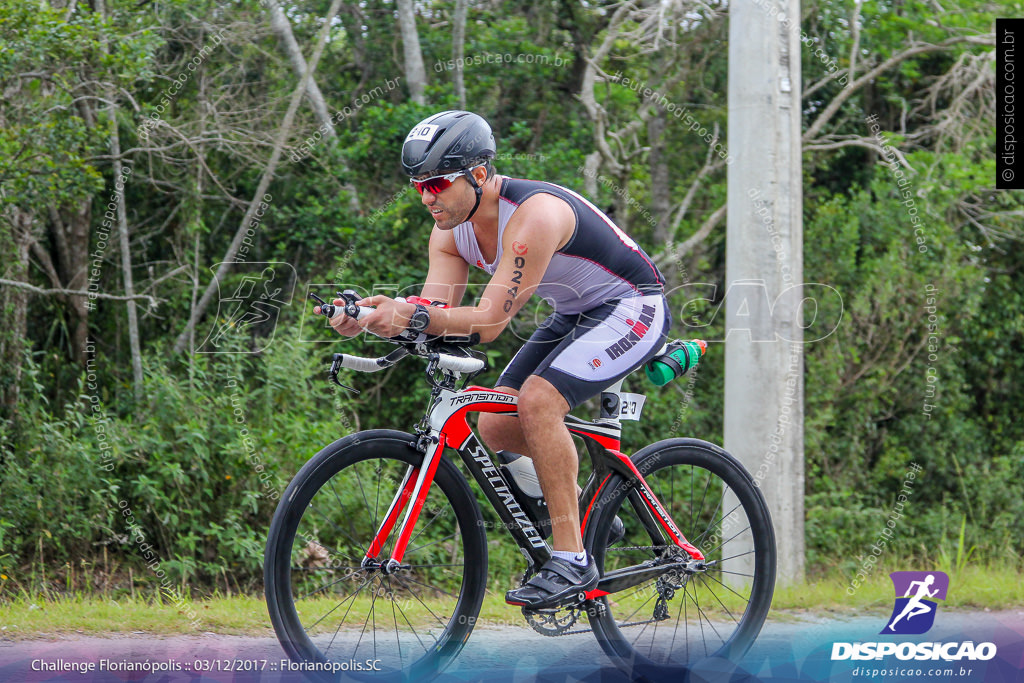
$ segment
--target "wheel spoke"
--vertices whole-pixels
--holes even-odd
[[[445,594],[456,599],[458,596],[452,593],[443,590],[433,585],[422,582],[411,576],[404,577],[417,584],[422,586]],[[396,578],[400,579],[396,574]]]
[[[434,618],[438,623],[444,626],[446,622],[433,611],[415,592],[410,591],[412,595]],[[403,587],[409,589],[408,585],[404,583],[402,577],[395,575],[396,580],[402,583]],[[429,586],[420,582],[416,582],[429,588],[434,588]]]
[[[717,550],[740,535],[749,530],[750,529],[749,525],[728,539],[724,540],[716,546],[708,550],[707,553],[711,553]]]
[[[346,602],[351,599],[352,603],[341,621],[343,622],[351,608],[355,603],[355,597],[372,581],[373,577],[371,575],[355,592],[330,610],[309,626],[304,628],[307,633]]]
[[[349,578],[359,573],[362,569],[361,567],[355,571],[351,572],[345,576],[326,584],[314,590],[298,596],[296,599],[303,599],[325,590],[330,587],[348,579]]]
[[[738,597],[746,603],[749,603],[749,596],[745,596],[739,593],[731,587],[724,583],[719,579],[711,574],[705,574],[706,579],[709,579],[714,581],[727,590],[728,590]],[[706,586],[709,591],[718,599],[728,614],[729,611],[725,604],[721,602],[717,595],[710,586]]]
[[[411,554],[419,550],[430,547],[454,538],[458,534],[454,533],[448,536],[414,548],[406,550],[406,555]]]
[[[709,654],[707,651],[707,640],[704,635],[704,629],[703,625],[704,619],[706,619],[709,627],[719,638],[724,644],[725,640],[719,633],[710,617],[704,612],[696,598],[696,591],[686,591],[686,595],[689,596],[698,612],[698,615],[705,618],[700,620],[702,641],[705,647],[705,657]]]
[[[753,578],[754,574],[745,573],[719,569],[719,573],[726,574],[741,576]]]
[[[717,653],[743,654],[759,630],[770,602],[775,563],[774,546],[764,544],[758,534],[772,532],[761,493],[734,459],[713,449],[689,445],[673,445],[657,451],[649,451],[635,461],[670,516],[688,527],[682,528],[687,538],[703,552],[709,563],[702,571],[688,564],[689,558],[676,546],[657,547],[644,542],[640,513],[625,491],[609,488],[600,499],[605,511],[597,521],[607,525],[615,513],[623,516],[629,534],[620,544],[602,553],[602,572],[621,571],[630,566],[641,568],[644,562],[678,563],[661,578],[606,597],[607,613],[591,619],[606,651],[635,674],[658,680],[669,674],[662,667],[677,667]],[[753,539],[758,543],[753,547],[735,547]],[[743,564],[723,566],[725,561],[737,561]],[[612,551],[631,552],[626,556]],[[636,539],[643,545],[630,545]]]
[[[358,548],[360,544],[349,534],[343,530],[329,517],[317,507],[313,507],[311,503],[309,507],[334,528],[335,531],[341,536],[347,537],[352,543],[354,547]],[[338,554],[349,560],[353,560],[353,558],[346,554],[339,551]],[[319,545],[330,552],[331,551],[317,540],[314,542]],[[307,542],[313,542],[307,538]]]
[[[639,606],[631,613],[628,616],[621,620],[623,623],[627,623],[631,621],[634,615],[636,615],[654,596],[658,594],[655,590],[650,597],[649,597]]]
[[[353,651],[353,656],[357,653],[363,637],[365,634],[367,624],[375,613],[374,607],[375,607],[377,596],[377,591],[374,591],[370,607],[368,611],[366,619],[364,620],[362,629],[359,638]],[[378,585],[383,586],[383,583],[378,575]],[[374,639],[374,655],[376,655],[376,649],[375,636]],[[329,650],[331,645],[329,644],[327,650]],[[332,638],[331,644],[334,642]]]
[[[426,525],[422,526],[417,532],[409,541],[409,546],[422,534],[436,521],[439,519],[443,519],[445,515],[439,514],[435,514]]]
[[[307,661],[347,662],[371,657],[380,661],[381,671],[403,673],[435,669],[460,651],[472,615],[469,605],[478,605],[486,586],[486,567],[480,559],[486,554],[486,538],[476,521],[478,513],[468,484],[451,462],[442,462],[405,555],[413,561],[388,574],[376,562],[364,568],[359,560],[333,561],[351,555],[360,559],[379,531],[385,507],[394,500],[394,473],[420,466],[422,456],[394,437],[369,437],[380,442],[342,443],[335,452],[317,456],[298,474],[291,493],[275,515],[267,553],[276,554],[266,573],[268,602],[280,638],[293,657]],[[398,534],[390,534],[381,552],[390,558]],[[324,466],[334,456],[346,462]]]
[[[757,551],[753,549],[734,555],[726,557],[720,558],[719,562],[723,562],[730,559],[734,559],[739,557],[743,557],[748,555],[753,554]]]
[[[742,506],[738,502],[735,507],[726,514],[724,514],[714,523],[709,525],[693,543],[696,545],[705,538],[711,530],[720,527],[724,520],[736,510]]]
[[[388,578],[387,581],[389,593],[392,597],[391,602],[393,622],[395,627],[395,634],[396,648],[398,652],[400,668],[403,664],[402,648],[398,625],[396,609],[397,601],[395,598],[395,594],[391,587],[390,578]]]
[[[425,652],[428,650],[428,646],[424,644],[418,633],[417,629],[413,625],[409,619],[405,611],[396,601],[395,605],[402,614],[403,618],[418,642]]]

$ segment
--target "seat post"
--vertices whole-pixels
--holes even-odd
[[[600,401],[600,414],[599,419],[604,420],[614,420],[618,422],[621,408],[619,395],[621,391],[624,377],[601,392]]]

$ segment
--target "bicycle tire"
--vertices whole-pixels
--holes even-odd
[[[340,676],[369,680],[425,680],[438,673],[459,653],[474,627],[486,589],[487,547],[480,508],[466,480],[452,462],[443,456],[403,560],[411,568],[387,575],[377,569],[361,568],[361,561],[408,468],[422,464],[423,455],[413,448],[411,434],[384,429],[352,434],[324,448],[304,465],[285,491],[272,520],[264,558],[265,593],[270,616],[279,641],[297,669],[317,680],[338,680]],[[387,559],[398,535],[400,521],[378,558]],[[440,563],[433,561],[441,554],[453,561]]]
[[[724,660],[735,664],[747,651],[763,627],[774,593],[777,555],[774,532],[765,499],[742,464],[719,447],[696,439],[670,439],[650,445],[630,458],[685,537],[713,563],[706,572],[666,574],[664,587],[655,580],[598,599],[589,613],[593,630],[604,651],[635,680],[663,680],[700,668],[700,661],[721,672]],[[585,546],[594,556],[602,575],[614,569],[656,559],[659,552],[689,559],[681,550],[655,550],[656,544],[641,525],[634,509],[643,502],[621,476],[613,474],[598,493],[593,522],[587,524]],[[609,533],[616,514],[622,518],[627,534],[608,548]],[[726,503],[726,488],[736,497]],[[659,601],[664,605],[658,620]],[[628,549],[647,546],[647,550]]]

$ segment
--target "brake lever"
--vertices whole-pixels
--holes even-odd
[[[361,298],[354,290],[346,289],[346,290],[338,292],[339,297],[346,302],[344,306],[344,312],[350,317],[356,319],[359,314],[359,307],[356,302]]]
[[[332,304],[325,301],[313,292],[309,292],[309,298],[313,299],[321,307],[321,314],[327,317],[328,319],[333,318],[336,312],[336,307]]]
[[[338,380],[337,375],[341,368],[341,365],[344,355],[343,353],[335,353],[332,357],[332,363],[329,370],[329,380],[338,386],[359,395],[360,391],[352,387],[347,386],[343,384]]]

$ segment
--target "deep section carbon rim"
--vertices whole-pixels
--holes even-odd
[[[762,496],[738,462],[719,448],[694,440],[675,440],[647,448],[635,456],[634,463],[686,538],[706,556],[703,566],[690,561],[689,555],[668,543],[663,531],[653,538],[634,510],[644,501],[616,475],[609,480],[599,502],[593,530],[587,529],[602,574],[649,563],[668,568],[660,576],[600,599],[604,614],[592,619],[594,630],[606,652],[638,677],[654,678],[694,666],[712,656],[736,660],[744,654],[758,634],[769,609],[775,581],[776,548],[770,518]],[[623,521],[627,534],[607,549],[608,530],[615,514]]]
[[[416,473],[423,457],[408,445],[410,439],[374,438],[341,441],[324,450],[304,467],[282,499],[268,541],[266,574],[268,602],[276,630],[287,652],[308,671],[352,676],[417,678],[429,675],[457,653],[471,630],[482,599],[486,572],[486,547],[477,505],[466,483],[448,461],[441,463],[399,568],[384,570],[397,539],[403,513],[375,559],[365,564],[365,554],[407,475]]]

